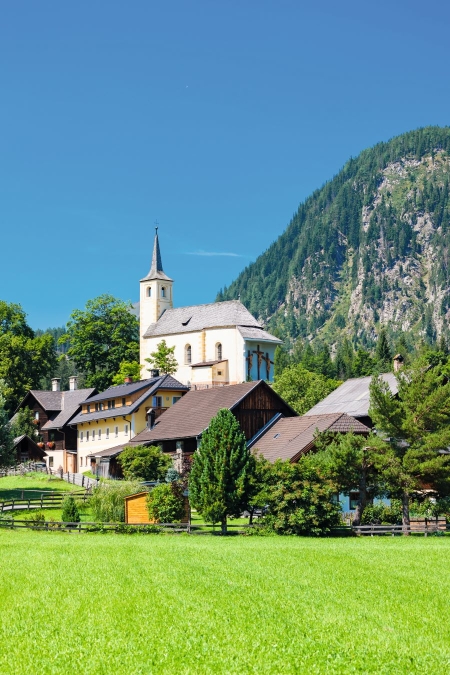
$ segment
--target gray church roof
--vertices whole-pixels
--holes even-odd
[[[246,330],[251,329],[257,331],[251,336],[256,335],[262,340],[269,340],[279,342],[277,338],[264,331],[258,322],[239,300],[235,300],[177,308],[168,309],[164,312],[157,322],[149,326],[146,331],[144,337],[149,337],[198,331],[208,328],[238,326]]]

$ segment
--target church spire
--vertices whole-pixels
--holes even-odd
[[[153,251],[151,268],[149,274],[149,275],[155,275],[159,272],[163,272],[162,262],[161,257],[159,244],[158,233],[158,225],[155,228],[155,234]]]
[[[146,277],[142,280],[162,279],[163,280],[173,281],[163,271],[160,248],[159,244],[158,231],[158,224],[155,227],[155,234],[151,266],[150,270]]]

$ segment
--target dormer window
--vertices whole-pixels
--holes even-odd
[[[163,285],[163,287],[161,287],[161,297],[164,298],[166,297],[166,289]]]
[[[147,288],[147,297],[151,297],[152,295],[152,290],[150,286],[148,287]]]
[[[222,361],[222,345],[221,343],[217,343],[216,346],[216,360],[220,361],[221,359]]]
[[[188,344],[185,347],[185,363],[187,364],[191,364],[192,360],[192,353],[191,346],[192,345]]]

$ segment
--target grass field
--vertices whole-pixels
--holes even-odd
[[[39,473],[35,472],[24,476],[5,476],[0,479],[0,501],[13,499],[32,498],[39,497],[43,493],[49,493],[53,491],[59,492],[64,491],[81,491],[80,487],[69,483],[54,476],[50,476],[44,473]]]
[[[450,670],[449,568],[450,540],[446,538],[303,539],[266,537],[250,537],[86,535],[24,531],[0,531],[0,671],[2,675],[81,673],[117,674],[184,673],[420,673],[447,674]]]

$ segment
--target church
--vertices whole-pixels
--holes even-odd
[[[150,272],[140,282],[140,362],[142,367],[141,378],[147,378],[151,366],[145,361],[164,339],[168,347],[175,347],[174,356],[179,366],[173,377],[195,390],[263,379],[269,382],[273,380],[275,347],[282,341],[266,331],[239,300],[228,301],[174,308],[173,303],[174,281],[163,270],[157,228],[156,229]]]

